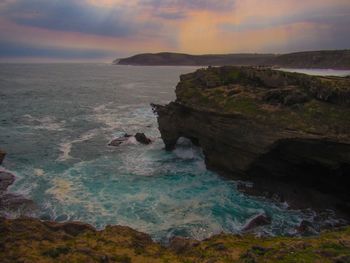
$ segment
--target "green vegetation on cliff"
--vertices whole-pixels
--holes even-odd
[[[259,238],[249,235],[241,236],[221,234],[200,242],[193,240],[177,238],[173,239],[169,247],[164,247],[152,241],[149,236],[126,227],[116,226],[109,226],[100,232],[88,225],[77,223],[64,223],[44,222],[34,219],[22,219],[10,220],[0,219],[0,261],[4,263],[9,262],[99,262],[116,262],[125,263],[138,262],[142,263],[151,262],[265,262],[324,262],[350,262],[350,228],[346,228],[325,232],[318,237],[298,238],[285,237],[265,238]]]
[[[347,136],[350,130],[350,82],[349,78],[333,77],[318,77],[295,73],[291,73],[268,69],[263,69],[247,67],[232,67],[228,67],[200,69],[195,72],[181,76],[181,80],[176,89],[177,102],[192,108],[228,114],[240,114],[258,121],[289,129],[295,129],[313,133],[323,133]]]

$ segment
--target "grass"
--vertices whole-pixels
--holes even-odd
[[[338,135],[343,134],[349,134],[350,126],[350,107],[327,102],[312,98],[307,102],[290,106],[278,105],[271,105],[262,99],[264,92],[269,89],[263,86],[262,81],[258,81],[256,76],[247,77],[247,72],[243,73],[237,68],[227,69],[220,73],[219,69],[215,68],[205,70],[200,70],[200,79],[207,81],[211,78],[213,82],[221,83],[217,86],[208,88],[203,88],[203,81],[198,81],[196,74],[187,74],[185,78],[178,84],[176,91],[177,101],[192,108],[223,113],[238,113],[261,122],[285,129],[291,129],[298,130],[309,133],[324,133]],[[307,93],[308,88],[305,85],[312,83],[327,83],[327,88],[335,92],[348,89],[348,80],[336,78],[322,78],[310,77],[300,74],[300,89]],[[270,70],[262,71],[267,76],[273,78],[281,77],[285,78],[292,83],[295,83],[295,73],[276,72]],[[261,86],[256,87],[251,87],[249,83],[253,81]]]

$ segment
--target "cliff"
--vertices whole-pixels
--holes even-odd
[[[222,66],[226,65],[247,66],[254,66],[261,65],[273,67],[300,68],[321,68],[344,69],[350,69],[350,50],[330,50],[328,51],[317,51],[299,52],[287,54],[223,54],[201,55],[192,55],[186,54],[165,52],[152,54],[152,53],[139,54],[126,58],[117,59],[112,63],[122,65],[166,65],[209,66]]]
[[[207,167],[224,173],[227,177],[254,181],[265,193],[269,187],[284,200],[288,199],[291,204],[309,206],[313,202],[325,208],[326,204],[330,207],[341,210],[349,215],[350,159],[350,78],[318,77],[295,73],[289,73],[267,69],[260,69],[249,67],[232,67],[200,69],[193,73],[182,75],[176,90],[177,100],[165,106],[153,105],[158,115],[159,129],[167,150],[174,148],[179,137],[185,137],[191,139],[193,143],[200,146],[203,150]],[[293,189],[285,188],[292,185]],[[321,195],[314,195],[315,191]]]

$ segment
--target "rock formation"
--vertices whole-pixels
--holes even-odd
[[[331,77],[319,77],[273,70],[248,67],[222,67],[216,68],[200,69],[193,73],[182,75],[176,90],[177,100],[165,106],[153,105],[158,117],[159,129],[167,150],[173,150],[179,137],[189,138],[193,143],[202,147],[207,167],[220,171],[233,178],[252,179],[264,183],[278,180],[287,184],[294,183],[337,197],[336,205],[349,212],[350,162],[350,82],[349,78]]]
[[[5,152],[0,149],[0,165],[1,165],[6,155],[6,152]]]
[[[133,136],[131,135],[130,135],[126,133],[127,134],[125,134],[122,136],[114,139],[107,145],[110,146],[118,146],[125,142],[131,137]]]
[[[135,135],[135,139],[139,142],[143,144],[146,144],[147,145],[151,143],[153,141],[147,137],[146,136],[144,133],[136,133]]]
[[[26,198],[19,194],[13,193],[8,193],[7,191],[9,186],[11,186],[15,181],[15,175],[9,172],[5,171],[0,171],[0,217],[5,216],[11,216],[11,214],[18,215],[27,216],[34,215],[37,208],[33,201]]]

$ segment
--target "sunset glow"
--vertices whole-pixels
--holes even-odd
[[[345,49],[350,47],[350,2],[346,0],[308,0],[300,1],[286,0],[282,1],[270,0],[224,0],[220,1],[200,0],[185,1],[181,0],[59,0],[3,0],[0,4],[0,60],[5,61],[26,60],[30,61],[51,60],[94,61],[110,61],[115,58],[131,55],[136,53],[168,51],[198,54],[207,53],[233,53],[248,52],[281,53],[296,51],[330,49]]]

